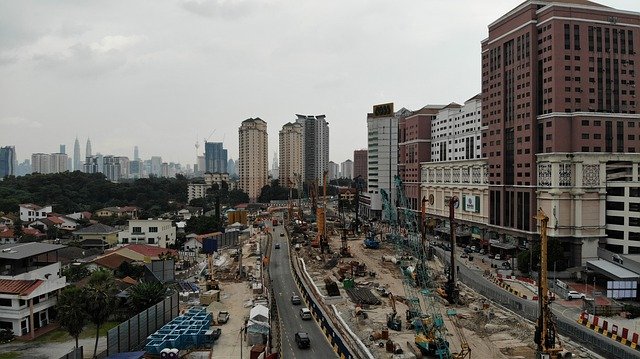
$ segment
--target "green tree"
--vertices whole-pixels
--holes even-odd
[[[86,265],[72,265],[63,270],[63,274],[69,282],[77,282],[85,278],[91,274]]]
[[[74,286],[68,286],[60,294],[57,305],[58,321],[61,327],[65,329],[75,340],[76,348],[79,348],[78,338],[87,322],[87,315],[83,309],[85,300],[83,291],[79,288]]]
[[[140,265],[135,265],[130,263],[124,260],[117,269],[115,274],[117,278],[124,278],[128,276],[136,280],[142,277],[144,273],[144,266]]]
[[[129,304],[134,313],[138,313],[156,304],[164,299],[168,293],[168,290],[164,284],[156,282],[147,282],[141,281],[129,289]]]
[[[185,226],[185,232],[190,233],[202,234],[216,232],[221,231],[221,227],[218,219],[214,217],[208,216],[203,216],[196,217],[191,217],[187,222]]]
[[[83,291],[84,300],[83,307],[88,316],[90,321],[96,326],[96,334],[93,357],[96,358],[100,327],[107,321],[112,313],[116,303],[116,297],[117,289],[115,284],[115,280],[112,274],[106,270],[100,269],[93,272],[90,277],[87,285]]]

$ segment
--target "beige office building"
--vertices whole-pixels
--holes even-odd
[[[239,157],[238,162],[239,188],[248,194],[251,202],[255,202],[260,193],[262,187],[268,184],[268,141],[267,126],[266,122],[259,118],[250,118],[242,122],[239,132]]]
[[[298,175],[302,175],[303,167],[303,126],[299,123],[293,123],[289,122],[283,126],[279,134],[279,175],[280,185],[286,187],[290,184],[294,187],[297,183]]]

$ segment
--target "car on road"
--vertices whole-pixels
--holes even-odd
[[[582,293],[575,291],[569,291],[567,295],[567,300],[578,299],[583,299],[586,297],[584,293]]]
[[[295,294],[291,296],[291,302],[293,305],[297,305],[301,304],[301,299],[297,294],[296,296]]]
[[[495,255],[494,259],[499,260],[501,259],[501,255],[499,254],[495,254]]]
[[[220,311],[218,314],[217,321],[219,324],[223,324],[228,322],[230,315],[228,311]]]
[[[506,261],[502,263],[501,266],[505,269],[511,269],[511,264],[508,262]]]
[[[305,349],[310,347],[310,339],[307,332],[297,332],[295,335],[295,341],[299,349]]]
[[[302,320],[311,320],[312,318],[311,311],[307,308],[301,308],[300,311],[300,316]]]
[[[280,243],[276,243],[274,247],[276,248],[274,249],[280,249]]]
[[[281,232],[280,235],[280,237],[284,237],[285,236],[284,232]]]

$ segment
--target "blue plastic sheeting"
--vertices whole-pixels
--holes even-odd
[[[108,356],[107,359],[140,359],[144,357],[145,353],[145,351],[138,351],[136,352],[131,352],[119,353]]]

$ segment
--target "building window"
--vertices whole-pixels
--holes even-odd
[[[587,133],[583,133],[582,135],[582,139],[589,139],[589,134]]]
[[[149,232],[152,233],[157,233],[158,231],[158,227],[149,227]]]
[[[142,231],[141,227],[132,227],[132,233],[142,233]]]
[[[12,300],[10,299],[4,298],[0,298],[0,306],[7,307],[11,307],[12,305]]]

